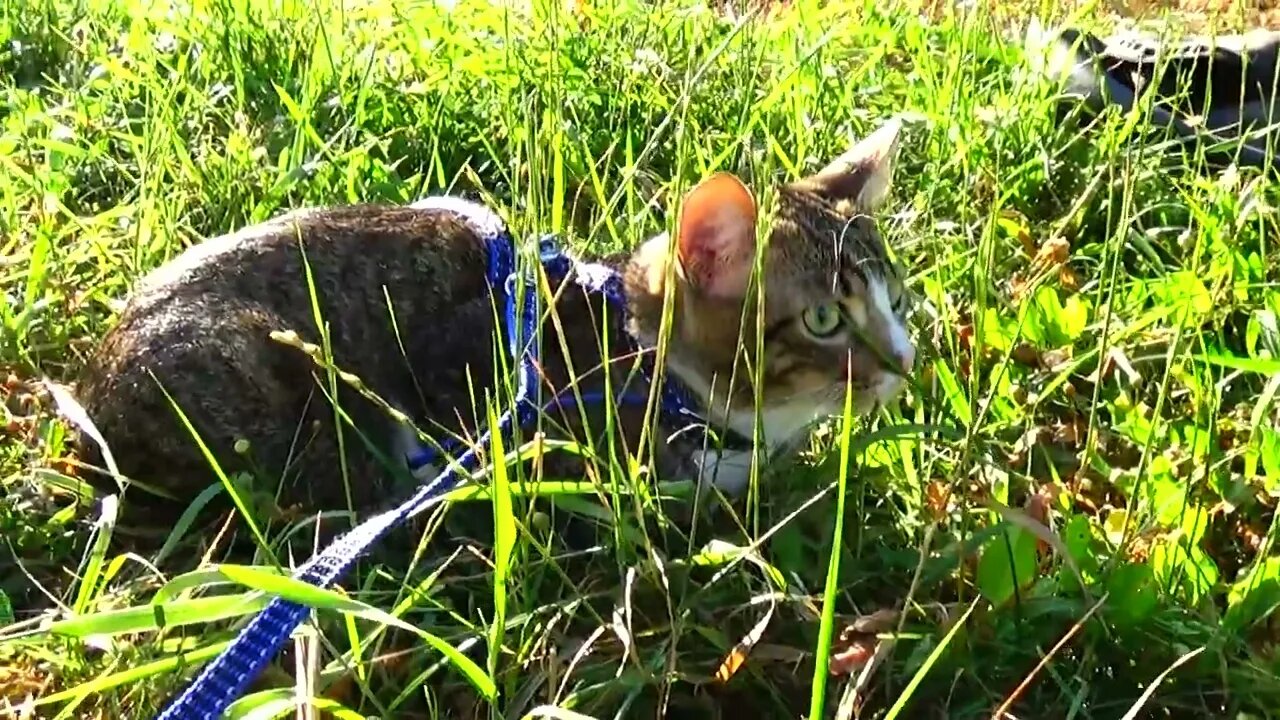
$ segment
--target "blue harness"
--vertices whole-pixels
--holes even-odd
[[[459,198],[439,197],[416,203],[413,208],[452,211],[468,221],[485,242],[488,256],[487,279],[492,290],[503,289],[508,344],[513,358],[519,358],[519,375],[514,406],[500,417],[498,430],[506,440],[536,417],[543,406],[531,397],[542,388],[535,373],[539,354],[536,341],[538,324],[536,281],[530,281],[517,308],[514,242],[504,223],[489,209]],[[221,654],[203,668],[198,677],[157,716],[156,720],[216,720],[272,660],[309,611],[309,607],[276,597],[246,626]],[[336,582],[385,533],[438,502],[478,465],[478,448],[488,444],[488,432],[475,445],[462,452],[455,461],[398,506],[367,519],[298,568],[295,578],[324,588]],[[625,293],[621,277],[608,266],[580,262],[562,252],[552,237],[543,237],[539,246],[541,264],[550,279],[566,279],[571,273],[586,290],[602,294],[612,308],[625,312]],[[659,411],[671,420],[684,420],[705,433],[706,428],[689,391],[668,374],[660,389]],[[411,470],[433,463],[438,453],[424,447],[407,458]],[[620,404],[645,404],[649,396],[637,393],[623,393],[613,399]],[[652,387],[653,354],[645,352],[640,361],[645,381]],[[608,398],[602,393],[582,394],[581,404],[603,403]],[[546,407],[563,406],[574,398],[566,392],[553,399]]]

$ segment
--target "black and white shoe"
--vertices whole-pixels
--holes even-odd
[[[1259,31],[1238,35],[1188,38],[1167,42],[1133,32],[1119,33],[1103,39],[1075,29],[1065,29],[1050,37],[1034,21],[1027,35],[1027,50],[1041,54],[1033,58],[1034,67],[1063,85],[1064,96],[1096,112],[1112,104],[1128,112],[1147,93],[1154,93],[1150,118],[1153,124],[1168,128],[1186,143],[1201,143],[1207,159],[1217,163],[1233,163],[1280,171],[1280,105],[1277,101],[1277,74],[1280,70],[1280,31]]]

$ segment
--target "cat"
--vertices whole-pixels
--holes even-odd
[[[484,393],[495,386],[495,358],[505,351],[486,275],[486,251],[475,223],[449,209],[365,204],[304,209],[195,245],[143,278],[88,362],[75,391],[125,477],[157,495],[133,496],[122,507],[152,522],[166,523],[217,478],[176,407],[226,474],[245,473],[282,508],[357,510],[379,506],[402,494],[392,477],[408,478],[404,461],[425,435],[474,437],[485,424]],[[633,250],[598,259],[619,272],[626,290],[626,313],[599,329],[610,310],[572,281],[557,287],[552,319],[543,322],[542,379],[553,393],[575,382],[583,391],[624,384],[637,350],[650,351],[659,344],[668,289],[672,300],[665,366],[696,398],[709,424],[751,439],[760,431],[766,457],[795,446],[817,419],[842,411],[848,381],[858,415],[895,399],[916,355],[905,323],[910,297],[871,215],[889,195],[901,124],[891,120],[814,174],[780,185],[763,252],[757,244],[758,209],[753,193],[733,174],[720,172],[699,182],[683,197],[673,243],[664,232]],[[676,480],[696,477],[736,496],[751,478],[752,453],[682,442],[672,426],[653,433],[655,474]],[[326,328],[333,363],[402,414],[400,419],[344,382],[333,384],[299,344],[323,345],[316,312]],[[545,418],[544,431],[608,448],[599,435],[583,438],[584,428],[604,428],[602,405]],[[635,453],[646,425],[644,407],[616,407],[622,446]],[[95,442],[81,450],[86,464],[101,469],[104,457]],[[352,421],[336,433],[330,390]],[[121,481],[103,472],[91,481],[105,491],[116,491]],[[759,253],[763,301],[752,280]],[[570,456],[559,472],[583,471]],[[439,471],[438,465],[415,474],[420,482]],[[224,495],[210,506],[227,507]]]

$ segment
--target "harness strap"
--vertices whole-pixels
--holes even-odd
[[[536,373],[537,349],[535,341],[538,320],[536,289],[527,288],[517,309],[514,243],[503,221],[485,207],[459,198],[441,197],[414,203],[415,208],[448,210],[464,217],[484,240],[488,256],[487,279],[491,288],[503,291],[511,357],[518,360],[518,383],[514,406],[500,417],[498,430],[510,446],[514,432],[535,418],[541,405],[529,396],[540,386]],[[272,660],[309,611],[308,607],[276,596],[198,676],[194,681],[159,714],[155,720],[216,720]],[[438,502],[478,465],[478,448],[488,444],[490,433],[485,433],[477,444],[463,452],[432,481],[418,488],[410,497],[396,507],[373,516],[345,534],[299,568],[294,577],[322,588],[337,582],[362,554],[388,531]],[[602,293],[611,305],[625,307],[624,289],[620,276],[609,267],[579,263],[561,252],[551,238],[543,238],[539,248],[542,264],[548,274],[561,279],[573,271],[587,289]],[[701,423],[689,392],[670,377],[661,385],[661,413]],[[437,455],[425,447],[410,458],[411,469],[431,463]],[[628,394],[614,399],[621,403],[648,403],[647,395]],[[647,354],[642,360],[642,371],[651,387],[653,362]],[[605,402],[604,394],[591,394],[581,398],[583,404]],[[560,396],[551,402],[564,405],[576,399]]]

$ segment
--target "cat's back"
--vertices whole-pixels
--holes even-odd
[[[86,368],[85,391],[92,395],[108,376],[134,368],[151,368],[186,362],[193,353],[250,351],[243,345],[269,342],[267,330],[296,333],[309,343],[320,343],[318,323],[324,326],[336,358],[352,370],[379,374],[374,359],[393,355],[396,345],[422,345],[413,335],[438,326],[458,308],[488,296],[486,241],[465,218],[443,210],[381,205],[354,205],[301,209],[194,245],[143,277],[133,289],[122,312]]]
[[[188,344],[237,339],[246,324],[270,324],[274,330],[295,332],[308,342],[319,343],[317,318],[325,327],[337,358],[354,363],[353,370],[377,372],[369,363],[371,349],[384,356],[419,328],[435,326],[454,309],[488,295],[485,243],[470,223],[455,214],[435,209],[374,205],[355,205],[304,209],[195,244],[139,280],[117,322],[103,342],[90,374],[119,370],[122,362],[156,364],[185,349]]]
[[[456,215],[438,210],[376,205],[305,208],[195,244],[140,279],[131,295],[126,313],[148,307],[224,301],[257,302],[285,310],[303,300],[310,309],[312,284],[323,303],[327,292],[350,299],[369,293],[400,289],[413,294],[418,303],[447,305],[459,292],[471,296],[479,283],[484,283],[485,247],[473,228]]]

